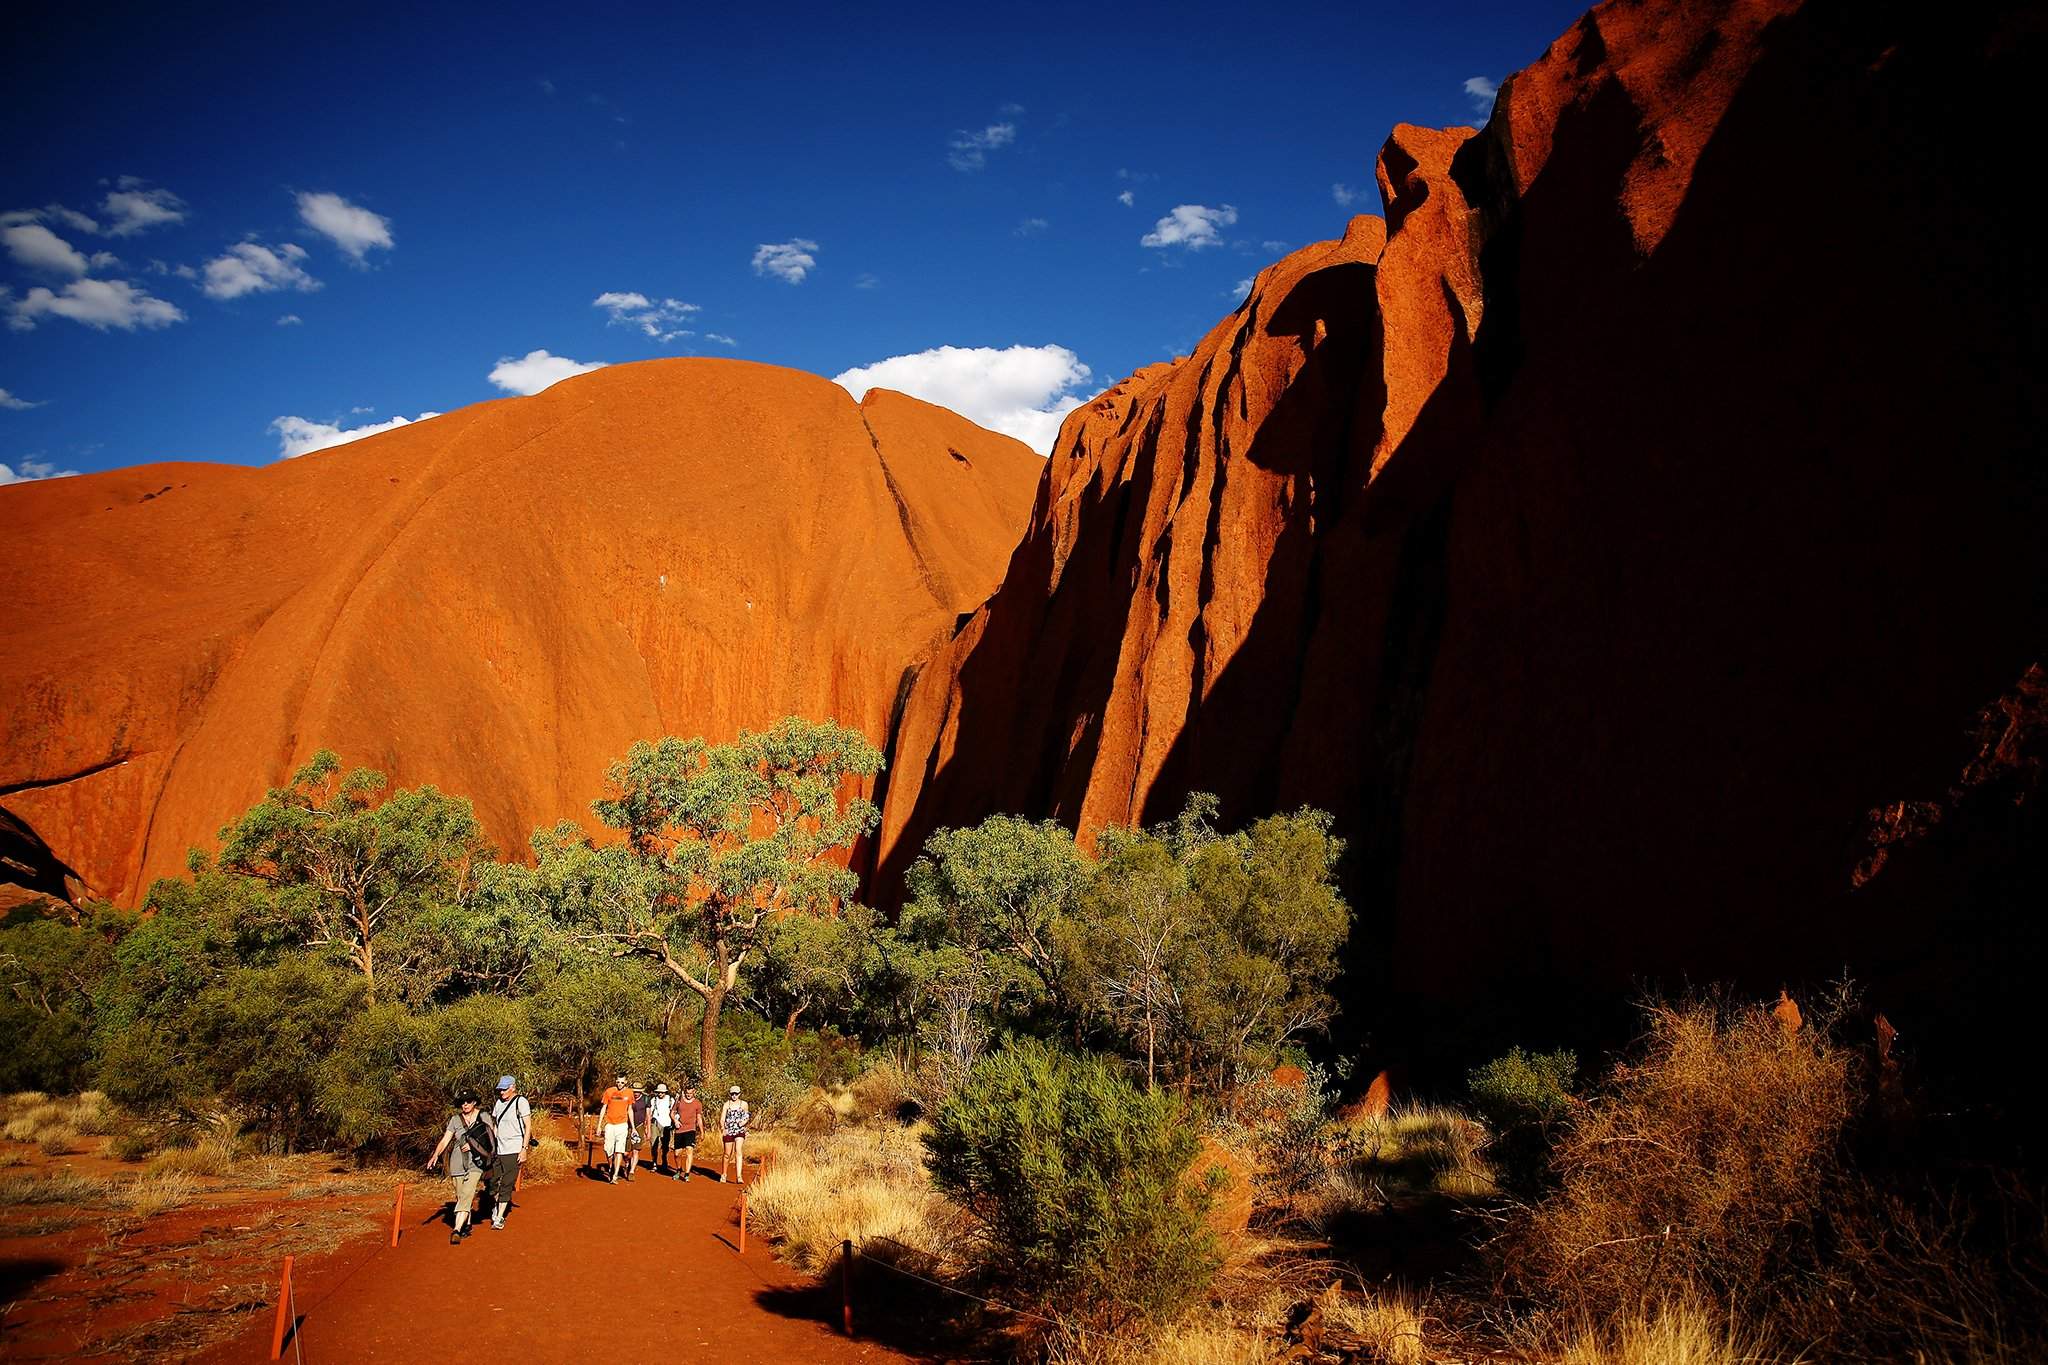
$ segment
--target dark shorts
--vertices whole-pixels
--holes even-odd
[[[519,1153],[497,1155],[488,1172],[487,1182],[491,1199],[498,1201],[510,1201],[517,1182],[520,1165]]]
[[[698,1142],[698,1130],[683,1130],[678,1132],[673,1140],[673,1146],[678,1147],[694,1148]]]

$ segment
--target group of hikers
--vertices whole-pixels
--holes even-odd
[[[499,1077],[496,1100],[486,1109],[475,1092],[460,1093],[426,1166],[433,1171],[447,1153],[446,1172],[453,1185],[453,1216],[449,1242],[459,1245],[471,1232],[479,1189],[493,1229],[503,1229],[529,1148],[533,1147],[531,1106],[510,1074]],[[685,1085],[679,1097],[663,1082],[644,1088],[621,1073],[600,1097],[600,1133],[609,1168],[602,1177],[612,1184],[633,1180],[645,1148],[653,1171],[684,1181],[691,1179],[705,1110],[694,1086]],[[738,1085],[732,1085],[718,1119],[723,1151],[717,1179],[724,1182],[729,1167],[740,1184],[745,1182],[744,1142],[753,1117]]]

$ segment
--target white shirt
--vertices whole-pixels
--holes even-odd
[[[674,1096],[657,1094],[650,1099],[650,1110],[653,1122],[658,1126],[665,1127],[671,1126],[673,1122],[673,1114]]]
[[[496,1134],[496,1149],[499,1155],[518,1154],[526,1149],[531,1114],[529,1102],[521,1095],[510,1100],[500,1099],[493,1101],[492,1120]]]

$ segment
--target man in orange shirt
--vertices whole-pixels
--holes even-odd
[[[602,1093],[601,1100],[603,1106],[602,1121],[603,1150],[610,1159],[609,1182],[616,1184],[620,1176],[621,1165],[628,1150],[628,1135],[634,1097],[625,1075],[619,1074],[612,1087]]]

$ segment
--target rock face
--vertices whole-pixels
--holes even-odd
[[[491,402],[271,468],[165,464],[0,489],[9,542],[0,577],[7,614],[0,671],[0,827],[54,862],[35,874],[129,902],[320,746],[386,771],[397,785],[431,782],[472,798],[493,841],[518,853],[535,826],[586,813],[606,765],[635,739],[672,731],[718,738],[795,713],[841,719],[883,744],[906,669],[995,587],[1044,463],[1024,446],[920,401],[878,390],[858,405],[829,381],[767,365],[675,359],[598,370],[529,397]]]
[[[1001,590],[917,676],[892,755],[878,890],[885,897],[929,831],[1002,810],[1053,814],[1082,828],[1165,817],[1192,788],[1218,792],[1229,820],[1307,801],[1336,812],[1356,905],[1351,1014],[1410,1042],[1534,1019],[1564,1035],[1580,1002],[1617,1002],[1642,981],[1781,981],[1939,948],[1938,913],[1853,898],[1848,878],[1867,811],[1953,776],[1955,737],[2039,652],[2048,600],[2041,245],[2011,191],[2015,170],[2034,161],[2023,89],[2045,42],[2023,5],[1950,10],[1789,0],[1611,0],[1505,84],[1483,131],[1396,128],[1377,161],[1385,212],[1265,269],[1242,305],[1183,360],[1143,370],[1068,418]]]

